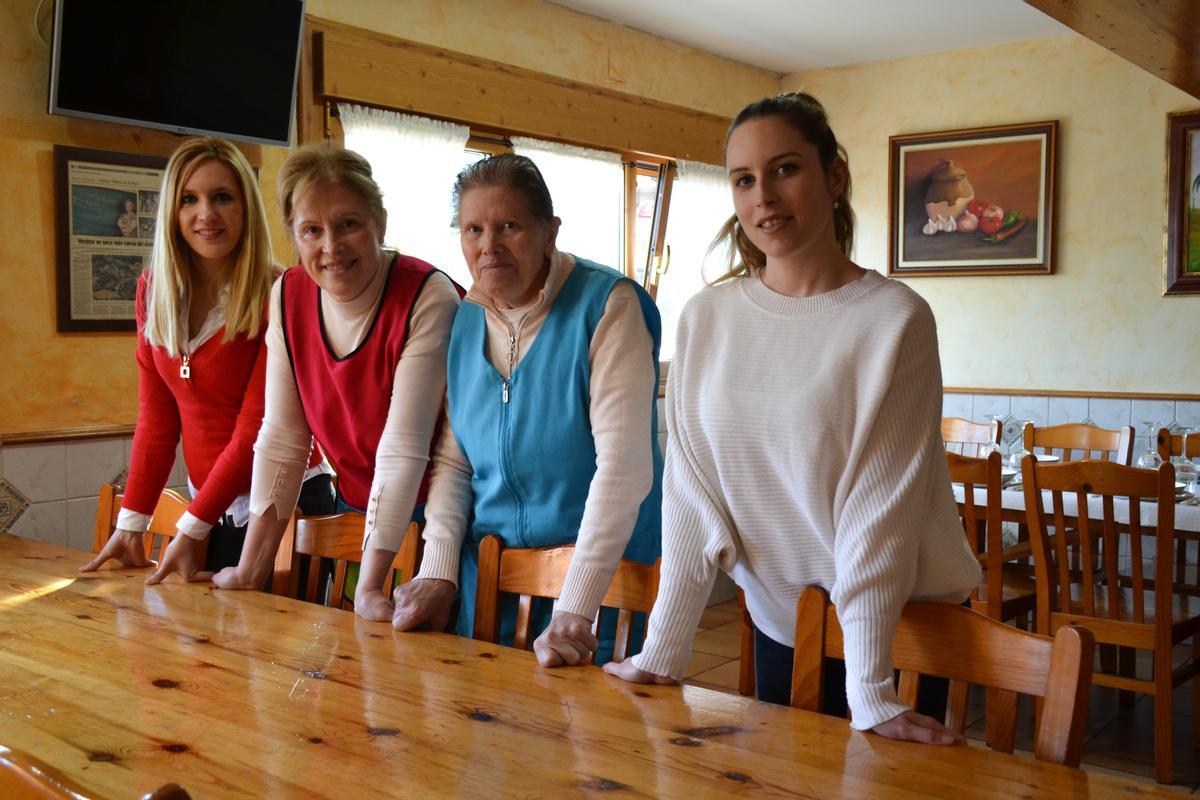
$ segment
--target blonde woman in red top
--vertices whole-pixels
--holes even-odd
[[[136,300],[139,409],[125,494],[116,530],[99,554],[80,570],[94,571],[111,558],[130,568],[153,565],[145,556],[143,537],[175,459],[176,448],[181,438],[192,499],[174,538],[146,583],[157,583],[174,571],[188,581],[208,580],[214,571],[238,562],[246,530],[253,446],[263,415],[266,350],[262,334],[266,323],[266,299],[279,270],[273,258],[262,200],[251,167],[237,148],[221,139],[189,139],[171,156],[164,175],[151,264],[138,281]],[[305,508],[314,514],[332,512],[332,483],[318,450],[308,459]]]

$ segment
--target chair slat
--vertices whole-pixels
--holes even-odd
[[[346,604],[344,597],[348,563],[361,563],[365,516],[357,511],[324,516],[300,516],[295,518],[290,565],[289,593],[296,597],[311,602],[321,602],[322,580],[329,574],[322,564],[332,561],[332,589],[324,602],[330,607],[343,608]],[[389,580],[398,570],[401,582],[410,581],[417,569],[421,553],[421,536],[419,527],[414,523],[408,527],[401,545],[386,574]],[[305,560],[308,566],[308,574],[301,593],[298,576]],[[390,587],[390,582],[383,585]]]
[[[529,629],[530,625],[532,606],[532,596],[527,594],[520,594],[514,639],[514,647],[521,649],[528,649],[531,645]]]

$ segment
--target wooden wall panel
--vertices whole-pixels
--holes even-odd
[[[321,20],[310,19],[312,100],[341,100],[419,113],[481,128],[568,142],[604,149],[721,164],[728,118],[562,79],[558,77]],[[310,142],[315,131],[308,129],[301,138]]]
[[[1129,61],[1195,97],[1200,98],[1200,5],[1194,0],[1156,0],[1152,2],[1133,2],[1129,0],[1025,0],[1026,3]]]

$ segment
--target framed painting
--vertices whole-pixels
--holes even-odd
[[[889,138],[889,275],[899,276],[1052,274],[1057,121],[1042,122],[894,136]]]
[[[1200,293],[1200,111],[1168,115],[1167,190],[1167,219],[1166,252],[1163,294]]]
[[[134,303],[138,277],[149,262],[153,242],[160,187],[167,159],[55,145],[55,181],[57,269],[56,278],[58,332],[116,332],[136,330]]]

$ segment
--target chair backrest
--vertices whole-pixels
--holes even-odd
[[[1060,464],[1039,464],[1027,456],[1022,465],[1026,508],[1034,559],[1038,598],[1037,602],[1038,630],[1050,630],[1050,613],[1058,611],[1096,618],[1146,623],[1147,591],[1172,585],[1175,529],[1174,468],[1167,462],[1154,471],[1094,460]],[[1170,625],[1172,593],[1169,589],[1152,594],[1156,619],[1162,624]],[[1130,576],[1122,576],[1118,567],[1119,534],[1129,531]],[[1154,578],[1146,580],[1143,558],[1143,540],[1146,536],[1154,539]],[[1141,500],[1157,501],[1157,518],[1143,525]],[[1126,607],[1119,592],[1124,584],[1132,589],[1131,606]],[[1117,501],[1127,508],[1127,523],[1118,520]],[[1072,583],[1076,590],[1078,610],[1071,608]],[[1042,493],[1048,493],[1052,511],[1046,512]],[[1056,532],[1070,532],[1066,535],[1050,535],[1050,527]]]
[[[987,423],[979,423],[956,417],[943,417],[941,424],[941,433],[942,439],[948,450],[966,456],[978,456],[981,444],[1000,444],[1001,429],[994,421]]]
[[[530,623],[533,597],[558,598],[575,550],[573,544],[548,548],[505,549],[500,537],[486,536],[480,544],[473,638],[495,643],[500,640],[500,592],[518,594],[519,598],[514,647],[531,649]],[[633,612],[650,612],[657,594],[660,558],[652,566],[621,559],[600,606],[618,609],[613,661],[623,661],[629,651]],[[598,631],[600,615],[598,613],[592,632]]]
[[[967,539],[978,560],[984,568],[989,600],[988,609],[991,616],[999,618],[1002,606],[1003,564],[1001,477],[1001,454],[994,450],[987,458],[973,458],[946,452],[947,465],[951,481],[964,484],[964,502],[959,504],[960,513]],[[978,486],[986,490],[986,503],[980,507],[975,500],[975,490]]]
[[[1124,465],[1131,465],[1133,461],[1134,434],[1132,426],[1125,426],[1114,430],[1081,423],[1071,423],[1039,428],[1029,423],[1024,430],[1024,448],[1031,453],[1035,453],[1035,446],[1043,453],[1050,453],[1055,450],[1061,451],[1062,461],[1067,462],[1079,459],[1093,459],[1093,453],[1099,453],[1098,460],[1110,461]]]
[[[1160,428],[1157,434],[1158,453],[1164,461],[1169,461],[1171,457],[1183,455],[1183,434],[1171,434],[1167,428]],[[1187,435],[1187,457],[1192,458],[1200,457],[1200,432]]]
[[[1065,625],[1053,639],[1021,631],[958,605],[934,602],[909,602],[904,608],[893,639],[893,663],[901,672],[899,700],[906,705],[915,706],[918,675],[940,676],[955,682],[988,686],[989,745],[1005,752],[1012,752],[1018,693],[1045,698],[1034,747],[1037,759],[1078,767],[1085,733],[1094,641],[1089,630]],[[823,588],[809,586],[801,593],[797,609],[791,705],[811,711],[820,711],[823,657],[844,658],[842,633],[835,609]],[[1004,715],[1005,719],[995,730],[1007,732],[993,737],[992,715]]]
[[[177,533],[177,522],[188,509],[189,501],[173,489],[163,489],[144,538],[146,557],[154,559],[159,557],[168,543]],[[111,483],[103,484],[100,490],[92,552],[99,552],[114,532],[124,496],[121,487]],[[200,556],[202,562],[204,557],[203,551]]]
[[[333,561],[333,583],[325,604],[332,607],[343,608],[347,564],[361,563],[365,516],[358,512],[345,512],[326,516],[300,516],[295,519],[288,590],[288,596],[312,602],[321,602],[325,573],[320,567],[319,558]],[[422,546],[419,525],[410,523],[400,547],[385,578],[383,586],[392,587],[396,582],[403,583],[410,581],[418,568]]]

